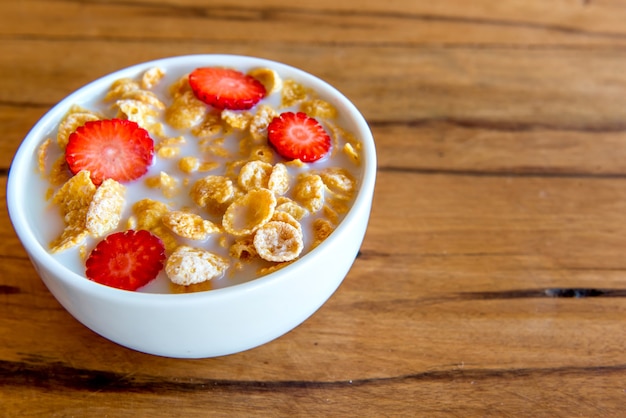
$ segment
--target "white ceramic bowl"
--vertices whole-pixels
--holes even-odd
[[[228,55],[194,55],[169,58],[136,65],[105,76],[74,92],[51,109],[30,131],[17,151],[10,170],[7,189],[7,200],[10,217],[17,234],[42,280],[59,302],[79,321],[98,334],[121,345],[150,354],[181,358],[201,358],[232,354],[269,342],[298,326],[318,309],[336,290],[350,269],[363,240],[369,218],[376,173],[376,156],[373,138],[366,122],[355,106],[337,90],[318,78],[287,65],[258,58]],[[43,138],[54,130],[71,105],[88,101],[96,93],[106,91],[114,80],[125,77],[135,77],[155,65],[165,69],[191,70],[198,66],[231,66],[236,68],[267,67],[274,68],[285,78],[293,78],[318,91],[319,95],[334,104],[347,121],[346,128],[359,137],[363,146],[362,175],[359,189],[351,209],[337,228],[323,243],[294,263],[276,272],[246,283],[204,292],[181,294],[155,294],[125,291],[101,285],[69,270],[52,256],[34,226],[33,218],[39,216],[31,184],[36,172],[36,151]]]

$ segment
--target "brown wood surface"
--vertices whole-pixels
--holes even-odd
[[[0,194],[0,416],[153,416],[500,416],[521,417],[625,416],[626,402],[626,0],[505,0],[291,1],[97,0],[0,1]],[[146,60],[191,53],[228,53],[253,55],[285,62],[324,78],[354,101],[371,125],[378,147],[379,173],[370,226],[359,257],[339,290],[310,320],[276,341],[243,353],[215,359],[175,360],[137,353],[103,339],[75,321],[49,293],[30,264],[12,228],[6,212],[5,188],[12,155],[35,121],[61,98],[89,81],[114,70]]]

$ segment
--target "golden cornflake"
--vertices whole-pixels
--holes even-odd
[[[302,103],[300,107],[301,111],[314,118],[318,118],[333,119],[337,117],[338,113],[336,108],[328,102],[320,99],[314,99]]]
[[[83,242],[88,235],[88,231],[82,226],[74,226],[68,225],[64,230],[61,236],[52,241],[50,245],[50,249],[52,253],[55,253],[63,251],[73,247]]]
[[[165,172],[161,171],[158,177],[157,176],[146,178],[145,182],[148,187],[155,188],[159,188],[165,197],[170,198],[176,195],[179,190],[178,186],[178,182],[176,179]]]
[[[42,144],[38,147],[37,154],[38,171],[43,175],[46,171],[46,163],[51,143],[52,145],[52,139],[46,138]]]
[[[250,261],[258,255],[254,246],[253,237],[249,235],[249,236],[240,237],[230,246],[229,253],[231,257],[244,261]]]
[[[262,141],[266,139],[266,130],[268,125],[274,118],[278,116],[278,112],[272,107],[267,105],[259,105],[256,112],[253,117],[250,123],[249,130],[251,135],[253,139],[258,142]]]
[[[347,196],[351,196],[355,189],[355,181],[353,176],[346,170],[342,168],[327,168],[319,173],[324,183],[332,192],[341,194]]]
[[[72,176],[72,175],[69,169],[64,155],[60,155],[53,163],[50,173],[49,177],[50,183],[54,186],[59,186],[63,184],[69,180]]]
[[[277,195],[283,195],[288,191],[289,187],[289,173],[285,165],[281,163],[278,163],[272,167],[272,170],[268,180],[267,187]]]
[[[227,209],[223,217],[222,223],[226,231],[231,234],[237,236],[242,236],[251,234],[266,223],[272,218],[276,204],[276,199],[273,193],[267,189],[255,189],[236,199]]]
[[[200,162],[199,162],[198,158],[191,156],[187,156],[181,158],[178,163],[178,166],[180,170],[188,174],[192,173],[198,170],[200,166]]]
[[[288,79],[283,82],[283,87],[281,95],[281,107],[289,107],[293,106],[302,101],[306,100],[308,96],[308,92],[307,88],[302,85],[291,79]]]
[[[277,221],[286,223],[296,228],[301,235],[303,234],[302,228],[300,222],[293,217],[292,215],[287,212],[276,210],[271,220],[272,221]]]
[[[248,112],[240,112],[226,109],[221,112],[221,118],[229,127],[240,130],[244,130],[248,128],[252,119],[252,115]]]
[[[205,220],[200,215],[182,211],[170,211],[165,214],[162,219],[163,224],[176,234],[184,238],[195,240],[203,240],[207,238],[209,234],[220,232],[220,228],[209,220]]]
[[[158,201],[150,199],[142,199],[134,204],[132,208],[135,216],[128,220],[132,223],[133,229],[143,230],[147,230],[151,232],[162,240],[167,251],[171,253],[178,245],[176,237],[168,228],[166,228],[162,221],[163,216],[169,211],[167,205]]]
[[[222,276],[225,271],[229,266],[229,262],[225,259],[217,255],[202,249],[189,247],[184,245],[178,247],[170,256],[167,261],[165,266],[165,270],[168,277],[173,283],[186,286],[199,283]]]
[[[310,173],[303,173],[298,176],[298,179],[294,189],[294,199],[304,207],[313,213],[317,212],[323,207],[324,201],[324,183],[319,175]]]
[[[241,168],[238,178],[238,184],[243,190],[248,191],[253,189],[268,188],[268,184],[273,168],[271,164],[260,161],[250,161]]]
[[[322,218],[318,218],[312,223],[313,229],[313,246],[317,246],[329,236],[333,231],[334,227],[330,221],[326,219]]]
[[[301,220],[309,214],[308,210],[304,208],[292,200],[287,199],[283,201],[279,201],[276,208],[277,211],[285,212],[287,213],[297,220]]]
[[[219,167],[219,163],[215,162],[201,162],[198,168],[198,171],[203,172],[211,171],[216,169]]]
[[[251,151],[249,156],[250,160],[256,160],[263,161],[267,163],[272,163],[275,157],[272,148],[266,145],[262,145],[253,147]]]
[[[90,172],[86,170],[82,170],[72,177],[57,191],[53,197],[53,203],[59,206],[62,215],[64,216],[73,211],[81,209],[85,209],[85,213],[92,200],[96,187],[90,179]]]
[[[144,89],[151,89],[158,84],[165,74],[165,71],[158,67],[154,67],[144,72],[141,79],[141,87]]]
[[[159,157],[167,159],[174,158],[180,154],[180,145],[185,144],[186,140],[182,135],[178,137],[171,137],[160,141],[155,145],[155,149]]]
[[[279,262],[291,261],[298,257],[302,251],[304,246],[301,232],[292,225],[281,221],[270,221],[258,229],[254,236],[254,246],[260,257],[268,261]]]
[[[72,177],[56,192],[52,198],[52,202],[59,206],[60,212],[65,224],[65,228],[61,236],[54,240],[51,245],[51,252],[58,252],[69,248],[78,244],[84,240],[88,233],[86,226],[86,217],[91,202],[96,191],[96,187],[91,181],[89,171],[81,171]]]
[[[129,120],[135,122],[144,129],[149,129],[155,120],[154,118],[158,116],[158,112],[150,105],[138,100],[129,99],[117,100],[116,105],[123,116]]]
[[[359,165],[360,163],[360,157],[356,150],[354,148],[350,143],[346,143],[342,149],[343,151],[355,164]]]
[[[190,128],[200,123],[208,112],[208,108],[206,104],[196,98],[193,92],[189,90],[175,97],[174,101],[171,106],[166,109],[165,116],[166,122],[175,128],[180,129]]]
[[[141,89],[139,85],[135,80],[128,78],[122,78],[124,79],[119,79],[114,82],[113,83],[110,88],[104,99],[106,101],[122,98],[126,94],[131,91],[137,90]]]
[[[197,205],[208,210],[213,213],[221,213],[234,197],[235,191],[232,181],[224,176],[210,175],[196,181],[193,185],[190,191],[190,196]]]
[[[276,71],[268,68],[258,68],[251,70],[248,74],[256,79],[263,84],[266,90],[266,94],[268,95],[278,91],[282,88],[283,83],[281,78]]]
[[[86,216],[86,227],[91,236],[100,238],[117,227],[121,219],[121,215],[124,204],[125,187],[113,179],[105,179],[97,189],[89,206]]]
[[[202,123],[192,128],[192,134],[199,138],[203,138],[212,137],[223,131],[223,127],[221,121],[221,113],[214,111],[210,111],[206,113]]]
[[[99,116],[92,112],[85,111],[73,112],[69,112],[59,125],[57,135],[57,142],[62,151],[66,148],[70,135],[79,127],[84,125],[86,122],[100,120]]]

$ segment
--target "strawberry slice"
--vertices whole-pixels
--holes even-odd
[[[86,261],[86,276],[91,280],[109,286],[126,290],[136,290],[153,280],[162,269],[165,256],[165,250],[161,239],[146,230],[127,230],[127,231],[110,234],[93,249]]]
[[[218,109],[241,110],[246,110],[251,108],[263,98],[266,96],[266,90],[263,84],[253,77],[232,69],[217,67],[204,67],[196,69],[189,74],[189,83],[196,97],[202,101]]]
[[[86,122],[83,126],[76,129],[69,137],[65,153],[65,158],[71,172],[75,174],[82,170],[88,170],[95,185],[100,185],[104,179],[111,178],[120,182],[126,182],[134,180],[145,174],[152,162],[154,150],[154,143],[148,132],[133,121],[118,119],[110,119]]]
[[[325,156],[331,148],[331,140],[328,134],[317,120],[302,112],[284,112],[272,120],[267,128],[269,141],[280,155],[288,159],[299,159],[304,162],[311,162],[316,161]]]

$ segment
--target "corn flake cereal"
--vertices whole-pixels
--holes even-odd
[[[313,223],[313,246],[317,246],[327,238],[333,231],[334,227],[330,221],[326,219],[322,218],[317,218]]]
[[[234,198],[235,193],[235,189],[231,180],[227,177],[214,175],[209,175],[195,182],[192,187],[190,193],[191,198],[197,205],[214,213],[219,212]]]
[[[246,261],[250,261],[258,256],[258,255],[254,246],[253,237],[252,235],[247,235],[249,236],[240,237],[230,246],[229,251],[230,256],[239,260]]]
[[[166,122],[173,127],[179,129],[189,128],[198,124],[204,119],[208,111],[207,105],[195,97],[194,93],[190,90],[189,90],[175,97],[173,103],[166,109],[165,116]]]
[[[165,73],[161,68],[157,67],[153,67],[145,72],[144,73],[141,79],[141,87],[144,89],[149,90],[156,86],[161,80],[165,74]]]
[[[210,234],[220,232],[220,228],[208,220],[203,219],[201,216],[191,213],[182,211],[170,211],[163,215],[162,220],[163,224],[176,234],[184,238],[195,240],[205,240]]]
[[[241,169],[238,178],[238,183],[241,188],[246,191],[262,188],[268,188],[268,185],[273,169],[271,164],[260,161],[251,161],[245,164]]]
[[[266,141],[266,131],[267,127],[272,120],[280,114],[272,107],[268,105],[259,105],[255,114],[250,122],[249,126],[249,130],[252,137],[256,142]]]
[[[223,217],[222,223],[226,231],[231,234],[237,236],[241,236],[250,234],[265,224],[272,218],[276,204],[276,199],[273,193],[267,189],[254,189],[234,201],[227,209]]]
[[[314,99],[301,103],[300,108],[301,111],[308,114],[310,116],[316,118],[333,119],[337,117],[338,113],[336,108],[326,101],[319,99]]]
[[[86,237],[88,233],[86,226],[86,219],[90,204],[96,191],[96,187],[91,181],[89,171],[81,171],[67,181],[52,197],[52,202],[58,206],[65,224],[65,228],[61,236],[54,240],[50,245],[52,252],[60,252],[81,243]]]
[[[289,173],[285,165],[281,163],[279,163],[273,166],[267,183],[268,185],[267,187],[277,195],[281,195],[285,194],[288,190],[290,184]]]
[[[290,107],[304,101],[308,98],[308,89],[302,85],[291,79],[288,79],[283,82],[283,88],[281,94],[281,108]]]
[[[198,248],[194,248],[182,245],[178,247],[168,258],[165,266],[165,270],[168,277],[173,283],[186,286],[199,283],[219,277],[224,273],[229,266],[229,261],[211,252]]]
[[[243,112],[224,109],[221,113],[221,119],[225,122],[228,127],[240,130],[244,130],[248,128],[252,119],[252,115],[248,112]]]
[[[259,256],[265,260],[273,262],[280,262],[291,261],[298,257],[303,249],[302,233],[292,225],[281,221],[270,221],[258,229],[254,236],[254,246]]]
[[[73,112],[71,110],[61,122],[58,128],[57,137],[57,143],[61,149],[65,149],[69,140],[70,135],[79,127],[84,125],[86,122],[100,120],[99,116],[92,112],[86,111],[77,111]]]
[[[91,236],[100,238],[117,227],[121,219],[121,215],[124,204],[125,191],[125,187],[113,179],[105,179],[97,189],[94,194],[86,215],[86,227]]]
[[[283,86],[282,80],[279,74],[274,70],[267,68],[258,68],[251,70],[248,74],[256,79],[264,85],[266,92],[269,95],[276,92],[281,90]]]
[[[319,211],[323,207],[324,201],[324,183],[319,175],[310,173],[305,173],[298,176],[298,179],[294,189],[294,196],[295,200],[308,210],[314,213]]]

